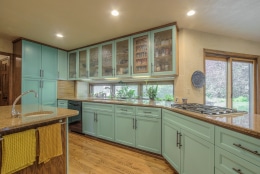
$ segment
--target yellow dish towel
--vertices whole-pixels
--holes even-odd
[[[39,134],[39,164],[43,162],[45,163],[49,161],[52,158],[63,154],[62,148],[61,131],[61,124],[59,123],[55,123],[57,124],[54,124],[38,128]]]
[[[2,163],[1,174],[6,174],[13,173],[29,166],[33,164],[36,159],[36,142],[35,129],[31,129],[26,131],[25,131],[8,135],[4,136],[3,135],[2,150]]]

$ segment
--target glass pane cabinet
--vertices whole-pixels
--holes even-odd
[[[172,74],[176,74],[176,52],[175,43],[176,41],[175,32],[176,34],[175,27],[170,27],[160,29],[153,31],[151,36],[152,40],[152,68],[151,66],[152,70],[151,69],[152,74],[159,74],[163,75]]]
[[[69,54],[69,79],[76,79],[77,77],[77,72],[76,68],[77,64],[76,66],[77,62],[76,64],[77,60],[77,52],[72,52],[70,53]]]
[[[145,74],[149,73],[149,38],[149,34],[144,34],[142,35],[134,36],[132,42],[133,40],[133,74]]]
[[[116,41],[116,59],[116,76],[124,76],[129,75],[129,61],[130,63],[129,48],[130,44],[129,43],[129,39],[121,39]]]
[[[107,76],[111,77],[114,76],[113,61],[112,50],[113,52],[113,43],[107,43],[102,45],[102,75],[103,77]]]
[[[88,78],[87,65],[87,50],[80,50],[79,53],[79,78]]]
[[[99,47],[97,46],[95,47],[93,47],[89,49],[89,76],[92,77],[99,77]]]

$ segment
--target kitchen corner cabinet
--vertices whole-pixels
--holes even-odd
[[[44,80],[28,78],[23,78],[22,81],[23,81],[22,86],[23,91],[33,90],[37,92],[38,93],[38,97],[36,98],[33,93],[28,94],[22,97],[22,104],[38,104],[56,107],[57,105],[57,81],[55,80],[47,80],[49,79]]]
[[[100,45],[94,45],[96,46],[89,47],[89,53],[88,51],[89,57],[88,55],[89,59],[89,78],[93,79],[100,78],[101,74],[100,70],[101,68],[100,69],[101,61],[100,63],[101,57],[101,49]]]
[[[101,76],[104,78],[111,77],[115,77],[114,58],[114,41],[110,41],[112,42],[108,42],[101,44],[101,55],[102,59],[101,64]]]
[[[83,108],[82,113],[83,129],[83,133],[93,136],[111,141],[114,141],[114,105],[112,104],[100,104],[88,102],[83,102],[82,104]]]
[[[25,78],[36,78],[53,79],[57,79],[58,71],[58,52],[56,48],[54,48],[36,43],[25,40],[22,40],[22,77]]]
[[[129,146],[134,147],[154,153],[161,154],[161,108],[139,107],[120,105],[115,105],[115,141],[122,144]]]
[[[181,174],[191,174],[195,173],[206,174],[214,174],[214,126],[210,124],[193,119],[189,118],[183,119],[185,116],[163,109],[162,115],[163,119],[162,124],[162,154],[169,163]]]
[[[130,57],[130,37],[126,37],[128,38],[123,38],[116,40],[115,41],[115,72],[117,77],[129,77],[130,75],[130,62],[131,64]]]
[[[132,64],[132,76],[143,76],[150,75],[151,71],[150,52],[150,32],[140,33],[142,34],[133,35],[131,38],[132,50],[131,48]]]
[[[62,50],[58,50],[58,80],[67,80],[68,78],[68,61],[67,52]]]
[[[151,53],[152,51],[151,58],[151,74],[154,75],[172,75],[177,74],[176,69],[177,68],[176,61],[176,41],[177,43],[176,36],[176,26],[170,26],[168,27],[167,27],[151,31]]]

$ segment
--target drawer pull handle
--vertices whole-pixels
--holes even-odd
[[[127,109],[119,109],[122,111],[127,111]]]
[[[243,174],[240,169],[232,168],[233,170],[239,174]]]
[[[260,156],[260,153],[259,155],[258,151],[254,151],[244,147],[240,144],[237,144],[233,143],[233,145],[247,151],[255,155]]]
[[[151,112],[144,111],[144,113],[151,114]]]

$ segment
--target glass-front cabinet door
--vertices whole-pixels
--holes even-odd
[[[129,52],[130,48],[130,38],[123,38],[115,41],[115,54],[116,58],[115,63],[115,70],[116,76],[129,76],[130,72],[130,56]]]
[[[146,75],[150,75],[150,69],[149,50],[149,32],[145,33],[144,33],[132,36],[132,63],[133,75],[140,75],[138,76]]]
[[[168,27],[152,31],[151,33],[152,47],[152,69],[151,71],[152,75],[172,75],[176,74],[176,28],[175,26],[172,26]]]
[[[68,76],[69,80],[76,79],[77,79],[77,51],[73,51],[75,52],[70,52],[68,58],[68,63],[69,63],[68,65],[69,69]]]
[[[102,70],[102,77],[113,77],[114,75],[113,58],[114,60],[113,52],[114,48],[113,50],[114,43],[113,40],[112,42],[108,42],[101,45],[102,59],[102,67],[101,72]]]
[[[88,78],[87,62],[87,49],[81,49],[83,50],[79,50],[79,69],[78,67],[79,71],[79,77],[80,79],[84,79]]]
[[[89,77],[92,78],[98,78],[100,76],[99,69],[99,59],[100,55],[99,46],[94,46],[89,48]]]

